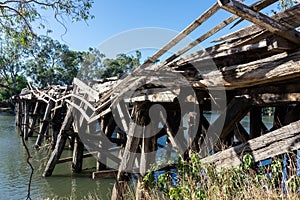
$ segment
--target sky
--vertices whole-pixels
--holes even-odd
[[[48,20],[47,24],[53,31],[50,36],[69,46],[71,50],[87,51],[89,47],[99,47],[108,46],[113,49],[119,48],[118,53],[122,51],[133,51],[141,48],[148,49],[159,49],[173,37],[191,23],[217,1],[213,0],[150,0],[130,0],[126,1],[118,0],[95,0],[91,12],[96,17],[86,22],[79,22],[73,23],[66,21],[67,32],[64,36],[64,28],[48,16],[44,18]],[[192,33],[183,45],[196,38],[215,26],[231,14],[221,9],[219,12]],[[228,28],[221,33],[216,34],[216,36],[204,42],[199,48],[210,46],[213,39],[216,39],[226,33],[233,31]],[[248,24],[248,22],[244,22],[233,29],[236,30]],[[109,54],[105,48],[103,54]],[[179,47],[172,51],[175,51],[181,47]],[[249,0],[247,2],[254,2]]]

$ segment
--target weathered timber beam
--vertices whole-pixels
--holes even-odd
[[[91,97],[97,101],[98,99],[99,101],[99,93],[97,91],[90,87],[88,85],[76,78],[74,78],[73,83],[75,85],[81,90],[86,93]]]
[[[285,51],[293,49],[294,49],[298,46],[293,43],[283,38],[277,36],[273,37],[275,36],[268,38],[268,49],[266,50],[276,52],[281,51]]]
[[[202,144],[200,145],[201,155],[204,156],[208,155],[216,146],[217,144],[221,144],[234,129],[237,122],[238,123],[243,118],[250,109],[252,105],[252,100],[245,98],[235,98],[230,101],[225,110],[216,120],[209,128]]]
[[[261,107],[255,107],[250,110],[250,139],[252,139],[261,136],[261,132],[262,128],[261,129],[262,116],[262,112]]]
[[[93,172],[92,177],[92,179],[113,179],[117,177],[118,171],[119,170],[101,170],[103,171]]]
[[[283,24],[292,28],[298,27],[300,22],[299,18],[300,14],[299,9],[300,8],[300,4],[298,4],[284,11],[273,16],[271,17],[275,20],[279,21]],[[228,41],[232,41],[239,40],[242,38],[249,37],[249,33],[250,34],[252,38],[254,34],[255,35],[259,33],[264,33],[263,29],[261,27],[254,24],[254,25],[246,27],[237,31],[224,36],[214,41],[215,42]]]
[[[230,12],[256,24],[264,28],[273,33],[289,40],[297,44],[300,44],[300,35],[298,31],[292,30],[289,28],[283,25],[277,21],[271,18],[266,15],[259,12],[256,12],[252,10],[247,6],[234,0],[218,0],[220,6],[224,9]]]
[[[63,158],[58,160],[56,164],[60,164],[70,162],[72,162],[73,158],[74,157],[66,157],[68,158]],[[83,154],[83,158],[87,158],[97,156],[97,153],[99,152],[91,152],[89,153]]]
[[[249,141],[245,143],[223,151],[217,153],[211,156],[205,158],[201,160],[204,163],[214,163],[218,168],[236,166],[243,163],[242,162],[244,154],[249,154],[253,156],[256,162],[260,161],[289,152],[296,150],[300,148],[300,121],[297,121],[281,128]]]
[[[212,6],[192,23],[176,36],[169,42],[156,53],[151,57],[147,60],[139,67],[133,72],[133,76],[139,73],[151,64],[155,63],[159,57],[160,57],[164,54],[179,42],[193,31],[209,18],[214,14],[220,9],[219,5],[216,3]],[[111,102],[110,96],[115,92],[115,89],[113,89],[101,98],[103,103],[106,104],[110,104],[108,103]],[[129,79],[130,81],[130,77],[127,77],[120,82],[114,87],[116,88],[120,87],[122,85],[127,85],[123,83],[126,83]]]
[[[198,27],[204,22],[208,19],[220,9],[219,5],[217,3],[213,4],[213,5],[191,24],[181,32],[173,39],[156,53],[143,64],[142,66],[146,64],[152,63],[156,62],[157,59],[164,54],[174,46],[180,41],[188,35]]]
[[[177,58],[190,50],[194,47],[214,34],[221,30],[229,24],[231,23],[239,17],[235,15],[232,15],[232,16],[225,20],[215,27],[207,32],[185,47],[171,56],[163,62],[163,66],[164,65],[168,64]],[[254,3],[251,7],[252,10],[258,11],[277,1],[278,0],[261,0],[261,1]]]
[[[219,70],[199,72],[198,77],[204,80],[194,81],[193,86],[197,88],[209,87],[213,88],[224,87],[229,90],[231,89],[244,88],[269,83],[273,83],[286,80],[290,80],[295,79],[300,77],[300,51],[299,49],[291,53],[283,53],[279,54],[266,58],[248,63],[224,68],[219,71]],[[210,80],[214,80],[213,82]]]
[[[300,102],[300,93],[284,93],[280,94],[268,93],[264,93],[266,94],[261,94],[245,95],[254,99],[256,105],[264,106],[269,105],[277,105],[291,103],[295,103]]]

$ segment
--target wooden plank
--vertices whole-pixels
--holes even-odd
[[[151,63],[151,64],[156,62],[158,58],[164,54],[168,51],[179,42],[193,31],[214,14],[218,11],[220,7],[219,6],[217,3],[215,3],[206,11],[198,18],[191,24],[181,32],[174,38],[150,58],[141,66],[147,66],[147,64]]]
[[[234,0],[218,0],[220,6],[224,9],[230,12],[256,24],[275,34],[287,39],[288,40],[297,44],[300,44],[300,35],[298,31],[292,30],[288,27],[271,18],[266,15],[259,12],[255,12],[252,10],[247,6]]]
[[[74,147],[73,154],[72,165],[72,169],[73,173],[80,173],[82,171],[83,161],[84,144],[82,142],[78,134],[76,132],[75,137]]]
[[[48,104],[47,105],[44,116],[43,117],[40,128],[38,135],[38,137],[35,144],[35,148],[39,148],[41,145],[45,135],[48,130],[51,118],[51,111],[54,105],[54,102],[50,100]]]
[[[300,102],[300,93],[291,93],[287,92],[287,93],[282,92],[282,94],[270,93],[261,94],[253,95],[248,95],[251,96],[257,103],[257,105],[273,105],[285,103],[293,103]]]
[[[280,155],[300,148],[300,121],[298,121],[266,134],[262,136],[248,141],[249,142],[234,147],[217,153],[211,156],[205,158],[201,160],[204,163],[214,163],[218,168],[236,166],[242,163],[242,159],[244,155],[248,153],[253,156],[256,162],[260,161]]]
[[[278,37],[273,37],[275,36],[268,38],[268,51],[279,52],[295,49],[298,46],[293,43],[283,38],[276,36]]]
[[[115,179],[117,176],[118,170],[101,170],[103,171],[93,172],[92,175],[92,179]]]
[[[60,164],[70,162],[72,162],[73,158],[74,157],[66,157],[68,158],[63,158],[58,160],[56,164]],[[83,154],[83,158],[87,158],[97,156],[97,153],[99,152],[91,152],[89,153]]]
[[[95,100],[98,101],[99,99],[99,93],[97,91],[90,87],[88,85],[76,78],[74,78],[73,83],[74,85],[78,86],[79,89],[85,93],[86,93]]]
[[[52,153],[51,156],[48,161],[44,172],[43,175],[44,176],[46,177],[51,176],[58,160],[59,160],[62,153],[64,149],[66,141],[68,137],[68,136],[67,132],[70,130],[72,122],[73,122],[72,111],[73,110],[69,109],[68,110],[63,123],[60,131],[58,135],[57,144],[56,142],[55,148]]]
[[[202,78],[203,80],[193,82],[193,87],[200,87],[217,88],[219,87],[227,89],[232,89],[249,87],[269,83],[273,83],[285,80],[291,80],[300,77],[300,50],[298,50],[288,54],[284,53],[279,54],[263,59],[244,64],[228,67],[221,69],[221,71],[217,70],[204,71],[199,73],[199,78]],[[210,80],[214,80],[213,82]]]
[[[235,20],[239,18],[237,17],[239,16],[233,15],[232,16],[222,22],[216,26],[215,27],[199,37],[194,41],[188,45],[171,56],[165,60],[162,64],[162,65],[166,65],[173,61],[177,58],[190,50],[194,47],[202,42],[211,36],[224,28]],[[250,7],[256,11],[258,11],[277,1],[278,0],[262,0],[260,1],[255,3]]]
[[[275,20],[280,20],[280,22],[286,26],[288,26],[291,28],[295,28],[299,26],[300,24],[300,4],[298,4],[284,11],[273,16],[271,17]],[[224,36],[214,41],[215,42],[228,41],[228,42],[236,40],[239,40],[243,38],[251,36],[252,37],[258,33],[260,33],[264,30],[261,27],[254,24],[254,25],[241,29],[237,31]]]

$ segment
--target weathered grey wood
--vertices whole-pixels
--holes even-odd
[[[39,109],[41,108],[40,104],[41,106],[41,102],[37,101],[36,101],[34,109],[32,115],[32,123],[30,125],[30,130],[28,134],[28,135],[30,138],[33,134],[35,129],[36,123],[39,117]]]
[[[73,155],[72,157],[68,157],[64,158],[58,160],[56,164],[60,164],[70,162],[74,161],[73,160]],[[87,158],[96,156],[97,154],[97,152],[91,152],[89,153],[83,154],[83,158]]]
[[[203,142],[200,146],[201,154],[203,157],[210,154],[209,153],[217,146],[215,145],[221,145],[222,147],[222,143],[227,137],[234,129],[235,128],[235,124],[241,120],[251,108],[252,101],[250,99],[242,98],[233,98],[227,106],[225,110],[216,120],[213,124],[209,127],[208,132]]]
[[[218,32],[238,18],[238,16],[234,15],[232,15],[232,16],[222,22],[216,26],[215,27],[199,37],[194,41],[182,49],[171,56],[162,63],[164,65],[166,65],[173,61],[177,58],[190,50],[194,47],[202,42],[214,34]],[[255,3],[250,7],[256,11],[258,11],[277,1],[278,0],[262,0],[260,1]]]
[[[94,99],[94,100],[98,100],[99,99],[99,95],[97,91],[93,89],[83,82],[76,78],[74,78],[73,83],[75,85],[81,90],[88,94],[90,94],[88,95]]]
[[[36,141],[35,146],[37,148],[41,146],[43,139],[45,135],[48,130],[49,125],[51,118],[51,111],[54,105],[54,102],[50,100],[46,108],[44,116],[42,120],[42,121],[39,132],[38,137]]]
[[[23,101],[23,107],[24,111],[23,109],[24,114],[23,127],[22,133],[25,140],[28,140],[28,136],[29,122],[29,102],[27,101]]]
[[[291,28],[295,28],[299,26],[300,22],[300,10],[299,12],[300,5],[298,4],[284,11],[273,16],[272,17],[274,20],[279,21],[286,26],[290,27]],[[258,33],[263,32],[264,32],[262,27],[255,25],[253,25],[242,29],[224,36],[214,41],[215,42],[219,42],[227,40],[228,42],[232,41],[239,40],[242,38],[244,39],[247,37],[252,36]]]
[[[268,38],[268,51],[279,52],[291,50],[296,48],[298,46],[293,43],[283,38],[281,38],[277,36],[273,36]]]
[[[212,88],[225,87],[225,89],[230,89],[243,88],[257,85],[261,85],[267,83],[272,83],[281,81],[286,80],[291,80],[300,77],[300,53],[299,49],[290,54],[282,53],[263,59],[244,64],[233,66],[228,67],[221,70],[221,72],[217,70],[209,71],[205,72],[201,72],[201,76],[203,80],[193,82],[193,87],[202,87],[206,86]],[[214,80],[213,82],[209,80]]]
[[[119,170],[100,170],[102,171],[93,172],[92,175],[92,179],[113,179],[117,177],[118,171]]]
[[[73,154],[72,169],[73,173],[80,173],[82,171],[83,161],[84,144],[82,142],[78,134],[75,134],[75,140]]]
[[[204,163],[214,163],[218,168],[236,166],[242,163],[242,159],[244,155],[248,153],[253,156],[256,162],[277,156],[300,148],[300,121],[298,121],[266,134],[260,137],[250,140],[243,144],[237,146],[217,153],[211,156],[205,158],[201,160]]]
[[[300,44],[300,35],[298,31],[292,30],[284,25],[271,18],[266,15],[259,12],[255,12],[252,10],[247,6],[234,0],[218,0],[220,6],[224,9],[232,13],[250,21],[264,28],[273,33],[289,40],[297,44]]]
[[[208,19],[219,10],[219,7],[217,3],[215,3],[206,11],[198,18],[191,24],[181,32],[173,39],[150,58],[141,66],[151,63],[155,63],[157,59],[168,51],[180,41],[188,35],[198,27],[204,22]]]
[[[68,110],[61,128],[60,132],[58,136],[57,142],[55,146],[55,148],[52,152],[51,156],[47,163],[43,176],[47,177],[52,175],[53,171],[58,160],[59,160],[62,153],[64,149],[66,141],[68,137],[68,131],[70,130],[72,122],[73,122],[72,110],[70,109],[68,109]]]

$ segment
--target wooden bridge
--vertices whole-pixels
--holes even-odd
[[[251,5],[246,5],[234,0],[219,0],[191,24],[131,74],[122,79],[115,77],[87,83],[76,79],[71,87],[53,86],[42,90],[30,87],[14,99],[17,113],[16,123],[22,130],[23,137],[27,138],[37,133],[36,149],[42,145],[43,138],[51,139],[53,151],[43,175],[50,177],[57,163],[72,161],[72,168],[75,173],[80,173],[82,169],[82,160],[86,157],[94,156],[98,158],[97,171],[93,173],[93,178],[116,177],[112,199],[123,199],[126,183],[132,173],[143,177],[151,162],[157,160],[159,149],[166,149],[165,154],[160,156],[169,157],[174,152],[182,153],[186,159],[191,152],[200,153],[203,158],[203,162],[226,166],[239,165],[245,153],[251,153],[256,162],[298,150],[300,146],[300,98],[300,33],[296,30],[300,25],[300,4],[270,17],[259,11],[278,1],[275,0],[261,0]],[[233,15],[202,35],[191,43],[164,61],[154,64],[156,60],[221,9],[228,11]],[[249,20],[253,25],[223,36],[217,40],[215,45],[187,56],[182,55],[230,24],[241,22],[241,20]],[[262,122],[262,110],[270,107],[275,109],[273,126],[269,128]],[[73,158],[59,159],[68,139],[73,146]],[[240,122],[245,116],[249,116],[251,127],[247,131]],[[217,118],[214,122],[206,118],[207,114],[215,114]],[[136,198],[140,198],[144,195],[139,191]],[[84,154],[84,148],[89,150],[89,154]],[[157,142],[166,137],[165,143]],[[116,170],[112,169],[112,165],[119,166]]]

